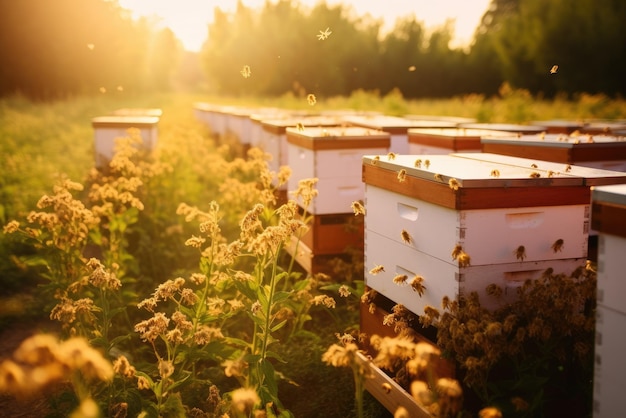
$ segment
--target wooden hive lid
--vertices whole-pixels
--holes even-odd
[[[458,210],[498,208],[550,206],[581,204],[588,204],[590,200],[590,188],[584,185],[583,178],[567,173],[551,173],[540,168],[524,167],[498,160],[499,156],[495,155],[489,160],[466,158],[461,154],[447,155],[396,155],[394,159],[387,156],[363,156],[363,179],[365,183],[442,206]]]
[[[518,166],[520,167],[533,168],[535,166],[549,174],[558,174],[563,173],[582,178],[584,186],[595,186],[626,183],[626,173],[622,172],[602,169],[577,165],[573,165],[556,162],[489,153],[459,153],[453,155],[465,158],[476,159],[484,161],[490,161]]]
[[[524,133],[528,134],[535,133],[539,133],[545,130],[544,128],[538,126],[524,125],[518,124],[496,123],[464,123],[459,125],[459,127],[464,128],[478,129],[487,130],[504,131],[514,133]]]
[[[400,117],[384,115],[356,115],[352,116],[347,116],[343,118],[346,123],[357,126],[380,130],[394,134],[406,134],[409,128],[453,128],[457,127],[458,123],[454,122],[438,120],[428,120],[412,119]]]
[[[345,127],[317,127],[305,127],[303,130],[295,127],[288,127],[286,131],[288,143],[309,149],[316,150],[343,149],[364,149],[379,148],[388,149],[390,145],[390,133],[377,130],[353,126]]]
[[[596,187],[592,187],[592,228],[601,232],[626,238],[626,184],[621,184],[617,185],[609,185]]]
[[[482,148],[483,152],[490,152],[521,157],[542,159],[552,161],[566,163],[573,163],[587,161],[610,161],[626,159],[626,138],[619,136],[576,134],[543,134],[524,135],[517,137],[487,137],[481,139]]]
[[[265,119],[260,122],[265,131],[277,134],[285,134],[287,127],[297,127],[299,124],[306,127],[326,127],[339,126],[343,123],[340,118],[329,116],[300,116],[294,115],[289,117],[270,119]]]
[[[495,136],[510,136],[510,132],[460,128],[410,128],[408,131],[408,143],[442,147],[453,150],[476,150],[481,149],[481,138]]]
[[[151,127],[155,125],[159,122],[159,117],[153,116],[130,116],[113,115],[109,116],[103,116],[92,118],[92,128],[133,128]]]

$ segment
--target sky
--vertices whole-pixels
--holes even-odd
[[[383,31],[392,28],[397,18],[410,16],[414,14],[417,20],[422,22],[428,30],[443,25],[447,19],[455,20],[455,35],[451,47],[464,46],[471,41],[474,31],[491,0],[326,0],[327,5],[343,4],[352,8],[358,17],[368,14],[377,19],[384,19]],[[217,7],[232,13],[235,9],[237,0],[118,0],[121,6],[132,11],[135,17],[150,17],[158,20],[160,24],[171,29],[188,51],[199,51],[207,36],[207,27],[212,20],[213,10]],[[262,8],[266,0],[242,0],[244,5],[254,8]],[[311,7],[321,0],[299,0],[300,5]]]

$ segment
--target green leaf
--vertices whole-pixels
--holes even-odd
[[[285,326],[285,324],[289,321],[285,320],[284,320],[279,323],[271,328],[271,332],[274,332],[280,329]]]

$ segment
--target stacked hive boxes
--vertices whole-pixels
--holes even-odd
[[[468,153],[444,155],[401,155],[392,160],[385,157],[366,156],[363,160],[363,180],[365,184],[365,252],[366,284],[396,303],[400,303],[416,314],[421,315],[427,305],[439,308],[444,295],[452,299],[473,291],[478,292],[484,307],[495,308],[515,295],[515,288],[528,279],[537,279],[549,268],[555,273],[569,274],[586,262],[589,225],[590,190],[582,177],[564,173],[557,174],[531,167],[532,160],[519,165],[497,160],[503,156]],[[487,298],[485,288],[493,282],[504,288],[504,295],[499,299]],[[422,296],[412,289],[412,280],[421,281],[425,289]],[[376,266],[383,266],[377,275],[373,271]]]
[[[361,178],[362,157],[368,154],[387,154],[390,144],[390,135],[386,132],[357,127],[316,127],[294,128],[286,128],[288,162],[293,171],[287,186],[290,191],[297,190],[299,181],[305,179],[318,178],[316,187],[318,195],[308,207],[301,207],[313,216],[311,228],[298,247],[290,250],[304,269],[312,273],[327,271],[326,263],[330,258],[341,256],[347,247],[363,248],[363,225],[354,225],[355,220],[359,220],[352,211],[351,206],[354,201],[362,201],[364,197],[364,185]]]
[[[594,416],[599,418],[621,416],[626,407],[626,400],[623,395],[623,390],[626,385],[626,363],[622,360],[626,350],[626,302],[626,283],[624,276],[623,258],[626,253],[626,185],[613,185],[594,188],[592,195],[593,200],[592,211],[592,226],[599,231],[600,241],[598,259],[598,282],[596,320],[595,360],[594,377]]]
[[[132,115],[113,115],[96,117],[92,119],[92,126],[94,131],[95,164],[98,169],[106,166],[113,156],[115,151],[115,141],[117,138],[128,137],[130,134],[129,130],[134,128],[138,130],[142,140],[142,145],[145,150],[152,150],[156,146],[158,135],[158,123],[160,119],[158,116]]]

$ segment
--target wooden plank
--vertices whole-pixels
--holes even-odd
[[[591,224],[593,229],[601,232],[626,238],[626,207],[610,203],[593,201],[592,204],[592,209]]]
[[[388,376],[380,369],[373,365],[370,360],[361,353],[357,353],[357,359],[364,364],[368,365],[372,373],[373,377],[365,380],[365,389],[383,405],[392,415],[401,406],[405,408],[411,417],[416,418],[429,418],[433,416],[425,409],[406,391],[396,382]]]
[[[454,151],[475,150],[481,149],[481,139],[477,136],[465,136],[459,135],[455,136],[451,135],[442,135],[422,133],[412,133],[410,129],[408,138],[409,143],[426,145],[444,148]]]
[[[308,128],[303,131],[299,131],[295,128],[290,127],[286,130],[288,142],[306,149],[317,150],[352,149],[382,148],[389,149],[391,139],[389,133],[361,128],[336,128],[332,127],[324,128]]]
[[[559,147],[542,147],[532,146],[531,144],[523,143],[518,144],[506,143],[495,141],[492,142],[482,141],[482,153],[492,153],[524,158],[542,160],[566,164],[574,162],[571,155],[571,148]]]

